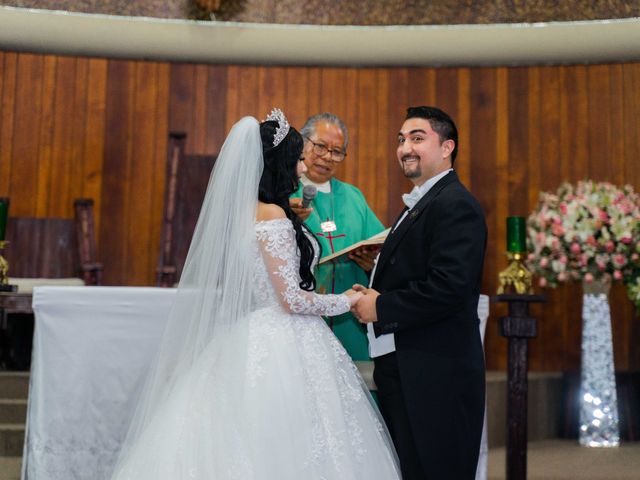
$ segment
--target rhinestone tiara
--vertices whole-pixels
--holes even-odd
[[[278,125],[273,141],[273,147],[279,145],[286,136],[290,130],[290,126],[283,112],[279,108],[274,108],[268,116],[267,116],[265,121],[276,121]]]

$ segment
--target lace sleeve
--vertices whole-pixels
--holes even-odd
[[[287,219],[282,219],[286,221],[273,221],[263,224],[263,228],[257,228],[257,237],[259,246],[270,280],[283,308],[291,313],[334,316],[347,312],[350,308],[349,299],[344,295],[322,295],[312,292],[305,291],[300,288],[298,270],[299,266],[298,251],[295,241],[295,234],[291,224]]]

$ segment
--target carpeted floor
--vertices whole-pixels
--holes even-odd
[[[0,457],[0,480],[20,480],[21,458],[19,457]]]
[[[591,448],[581,447],[576,440],[553,440],[531,442],[528,447],[527,480],[640,480],[640,442],[622,444],[619,448]],[[498,480],[506,478],[505,469],[505,448],[494,448],[489,451],[489,480]]]
[[[562,440],[549,440],[530,443],[528,447],[528,480],[640,480],[640,442],[623,444],[621,447],[613,449],[596,449],[580,447],[576,441]],[[489,480],[498,480],[505,479],[505,448],[494,448],[489,451]],[[20,458],[14,457],[0,457],[0,480],[18,480],[20,476]]]

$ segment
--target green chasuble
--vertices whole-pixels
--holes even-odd
[[[331,193],[318,192],[316,197],[311,203],[313,211],[305,222],[322,246],[322,256],[328,255],[381,232],[385,228],[367,204],[360,190],[351,185],[331,178]],[[316,290],[321,293],[342,293],[356,283],[368,286],[368,275],[353,261],[345,257],[344,261],[331,262],[317,267],[315,273],[317,284]],[[329,324],[353,360],[369,360],[366,330],[350,313],[328,318]],[[323,233],[320,223],[329,220],[334,221],[337,230],[329,233]],[[301,183],[297,192],[293,193],[292,198],[301,198],[303,185]]]

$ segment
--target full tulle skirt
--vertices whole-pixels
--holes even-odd
[[[269,307],[251,313],[243,330],[211,345],[191,368],[182,375],[143,432],[125,453],[113,478],[117,480],[208,479],[234,480],[328,480],[371,479],[390,480],[400,478],[394,450],[381,417],[351,359],[320,317],[287,314],[280,307]]]

